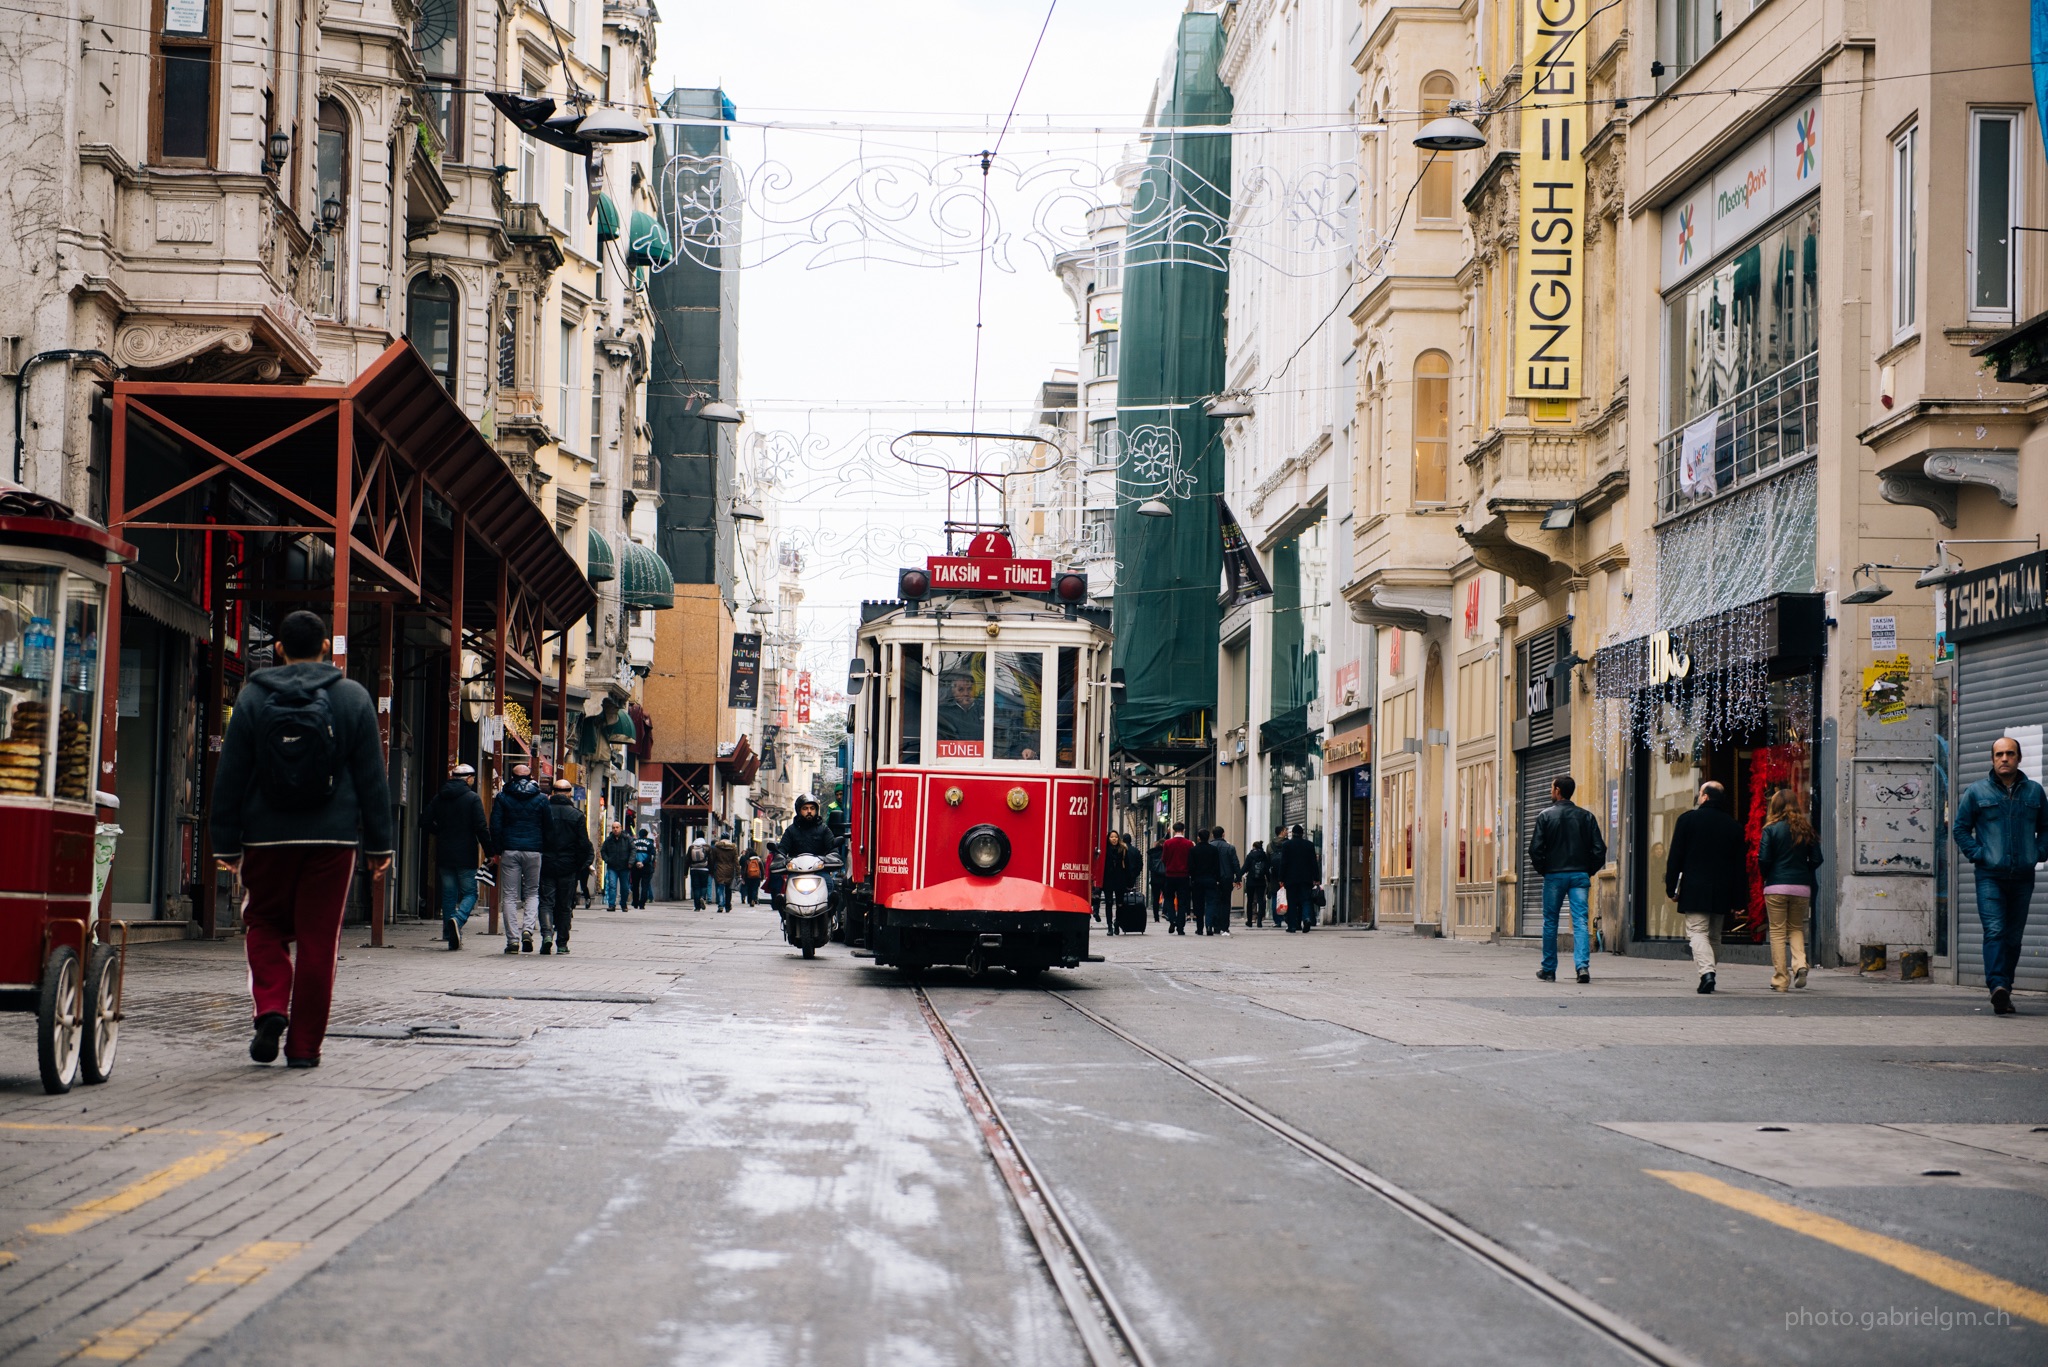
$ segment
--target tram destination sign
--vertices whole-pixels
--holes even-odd
[[[2048,622],[2048,551],[2039,551],[1950,578],[1945,587],[1948,601],[1948,640],[1967,641]]]
[[[1039,592],[1048,592],[1052,589],[1053,567],[1050,559],[982,558],[976,557],[928,557],[927,568],[933,589],[956,591],[981,590]]]

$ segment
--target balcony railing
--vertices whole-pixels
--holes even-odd
[[[1746,485],[1786,465],[1816,453],[1818,441],[1818,352],[1814,352],[1734,396],[1711,414],[1703,414],[1659,439],[1658,519],[1670,519]],[[1702,469],[1688,489],[1680,477],[1685,434],[1696,429],[1707,416],[1715,419],[1711,472]]]

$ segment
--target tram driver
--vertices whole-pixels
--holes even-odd
[[[937,737],[942,742],[954,742],[959,748],[942,747],[940,754],[964,757],[980,757],[984,731],[984,693],[971,666],[972,652],[951,652],[941,671],[941,682],[945,689],[937,709]]]

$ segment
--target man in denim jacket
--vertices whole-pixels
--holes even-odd
[[[2016,1013],[2010,997],[2039,864],[2048,854],[2048,792],[2020,771],[2021,751],[2018,741],[2006,735],[1993,742],[1991,775],[1971,785],[1958,801],[1953,826],[1957,847],[1974,866],[1977,911],[1982,926],[1985,979],[1997,1015]]]

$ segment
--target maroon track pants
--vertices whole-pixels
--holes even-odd
[[[330,1014],[341,925],[357,857],[355,846],[315,845],[280,845],[245,848],[242,865],[245,894],[243,917],[255,1015],[284,1014],[290,1019],[283,1049],[287,1058],[319,1058]]]

